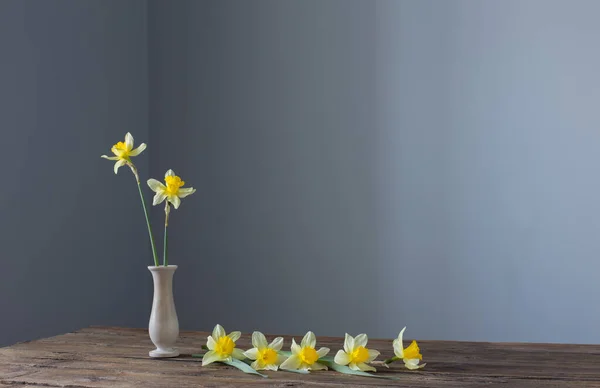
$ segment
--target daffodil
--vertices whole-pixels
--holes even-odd
[[[422,359],[422,355],[420,354],[420,350],[417,342],[413,340],[411,344],[407,348],[403,348],[403,334],[406,328],[405,326],[399,334],[397,339],[393,340],[393,345],[395,356],[391,359],[385,361],[385,364],[388,364],[396,360],[402,360],[407,368],[413,370],[421,368],[427,364],[418,365]]]
[[[100,157],[110,160],[116,161],[114,168],[115,175],[120,167],[127,164],[130,168],[136,180],[140,197],[149,235],[155,266],[159,265],[158,257],[155,244],[145,200],[141,187],[138,171],[136,167],[131,161],[131,157],[138,155],[146,149],[146,144],[142,143],[137,149],[133,149],[134,141],[133,137],[129,132],[125,136],[125,141],[116,143],[111,149],[111,150],[115,156],[109,156],[103,155]]]
[[[254,360],[250,367],[256,370],[271,370],[276,371],[281,364],[285,361],[286,357],[280,354],[279,353],[283,344],[283,337],[276,337],[270,344],[268,344],[265,336],[261,332],[255,331],[252,335],[252,342],[253,348],[246,351],[244,354],[249,360]]]
[[[358,334],[355,338],[346,333],[345,335],[344,348],[343,350],[339,350],[334,359],[334,362],[340,365],[348,365],[349,369],[364,371],[376,371],[376,369],[368,364],[374,360],[380,353],[379,351],[366,348],[368,340],[367,334]]]
[[[163,262],[164,266],[168,266],[167,251],[167,230],[169,219],[170,210],[169,203],[173,204],[176,210],[180,206],[181,198],[184,198],[192,194],[196,191],[194,188],[181,188],[186,183],[170,169],[165,174],[165,185],[154,179],[149,179],[147,182],[148,186],[156,193],[153,199],[153,205],[157,205],[166,200],[165,205],[165,212],[164,249]]]
[[[155,179],[149,179],[147,182],[148,186],[156,193],[153,200],[153,205],[157,205],[166,200],[172,204],[177,210],[181,203],[180,199],[188,196],[192,194],[196,191],[194,188],[181,188],[186,183],[170,169],[165,173],[165,181],[166,185]]]
[[[240,360],[244,359],[245,357],[242,350],[235,347],[236,346],[235,342],[240,338],[241,334],[238,330],[227,334],[222,326],[217,324],[213,330],[212,335],[207,337],[207,346],[209,350],[203,357],[202,362],[202,366],[210,364],[214,362],[223,361],[231,361],[232,358]]]
[[[291,352],[292,353],[290,357],[280,365],[280,369],[299,370],[326,370],[328,367],[318,362],[320,358],[325,357],[331,349],[323,347],[318,350],[315,349],[316,345],[316,338],[313,332],[309,331],[303,338],[300,345],[297,344],[294,339],[292,339]]]
[[[120,167],[127,164],[127,163],[131,163],[131,157],[137,156],[146,149],[146,144],[142,143],[138,148],[134,149],[133,150],[134,142],[133,136],[128,132],[125,136],[125,141],[116,143],[111,149],[112,153],[116,156],[112,156],[102,155],[101,157],[109,160],[116,161],[114,167],[114,171],[116,175]]]

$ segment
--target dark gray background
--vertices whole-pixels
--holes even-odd
[[[142,326],[151,304],[151,289],[144,266],[151,262],[137,190],[133,181],[125,172],[115,176],[110,162],[100,159],[100,155],[108,152],[111,145],[129,130],[143,140],[148,138],[146,1],[10,1],[2,0],[0,4],[0,123],[4,190],[0,190],[0,245],[2,253],[2,267],[0,271],[0,345],[55,334],[93,324],[111,324]],[[143,155],[139,162],[147,171],[148,155]]]
[[[600,236],[600,109],[599,3],[594,1],[276,1],[8,1],[0,2],[0,127],[4,132],[3,165],[9,166],[0,228],[5,264],[0,273],[0,344],[58,333],[94,323],[146,327],[150,308],[151,282],[145,266],[152,262],[134,181],[125,169],[115,178],[111,163],[98,158],[128,130],[150,147],[137,161],[144,177],[161,177],[170,167],[198,191],[171,215],[171,262],[180,265],[174,283],[181,328],[207,330],[218,322],[230,330],[302,333],[310,329],[321,335],[366,332],[375,337],[392,337],[406,324],[409,337],[433,339],[599,343],[597,306]],[[161,238],[162,208],[152,210],[157,239]]]

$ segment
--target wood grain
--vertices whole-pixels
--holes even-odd
[[[297,386],[320,387],[371,387],[394,386],[417,387],[472,387],[491,386],[514,387],[600,387],[600,345],[576,345],[431,341],[419,341],[427,367],[418,371],[408,371],[398,362],[389,369],[379,367],[379,375],[399,377],[397,381],[343,375],[333,371],[317,372],[307,375],[282,372],[267,372],[269,379],[245,374],[231,367],[219,364],[201,367],[199,359],[190,357],[190,353],[198,353],[208,334],[203,332],[181,332],[178,346],[183,355],[177,358],[157,360],[148,358],[148,351],[153,348],[146,330],[108,327],[94,327],[63,335],[24,343],[0,349],[0,388],[49,387],[89,388],[120,387],[144,388],[175,387],[179,388],[228,386],[269,387],[293,387]],[[393,356],[391,340],[370,339],[368,346],[382,351],[381,359]],[[332,356],[342,347],[343,338],[318,337],[318,346],[330,347]],[[250,348],[250,334],[245,334],[238,342],[239,348]],[[291,336],[285,336],[285,348],[289,347]],[[301,334],[294,337],[301,340]]]

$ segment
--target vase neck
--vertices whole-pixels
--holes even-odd
[[[154,286],[155,293],[164,295],[172,293],[172,281],[174,273],[178,266],[157,267],[151,266],[153,267],[148,267],[152,274]]]

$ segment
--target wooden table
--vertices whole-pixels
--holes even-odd
[[[104,327],[93,327],[72,333],[16,345],[0,349],[0,388],[53,387],[87,388],[96,387],[168,387],[261,386],[281,387],[304,386],[340,387],[347,386],[462,387],[477,387],[495,385],[506,387],[600,387],[600,345],[576,345],[434,341],[419,341],[427,367],[418,371],[408,371],[398,362],[390,369],[380,368],[382,374],[400,377],[397,381],[350,376],[331,371],[314,372],[309,375],[281,372],[267,372],[269,379],[242,373],[236,369],[220,364],[201,367],[200,359],[190,357],[189,353],[199,353],[208,333],[198,332],[181,332],[179,346],[182,354],[179,358],[158,360],[148,358],[148,351],[153,349],[146,330]],[[368,346],[382,351],[381,359],[393,356],[391,340],[371,340]],[[328,346],[333,356],[342,346],[343,338],[317,337],[319,346]],[[239,348],[250,348],[250,335],[245,333],[238,342]],[[285,349],[289,348],[290,336],[286,336]],[[295,339],[302,339],[300,333]]]

